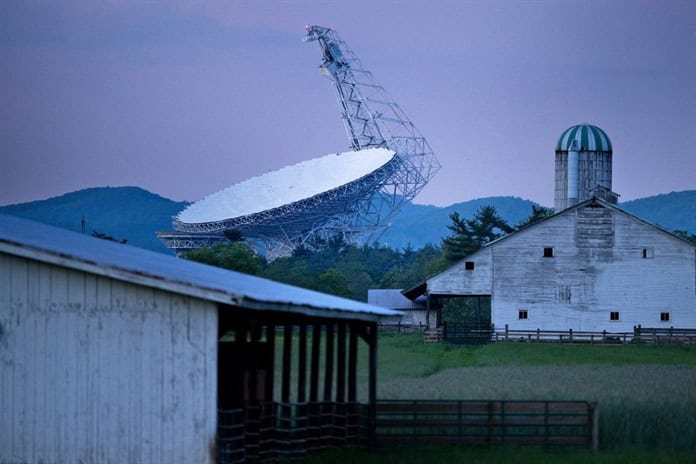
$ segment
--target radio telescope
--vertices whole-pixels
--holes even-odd
[[[349,243],[367,243],[377,240],[395,213],[404,203],[417,195],[441,166],[428,143],[386,91],[372,77],[345,42],[331,29],[319,26],[307,26],[304,41],[316,41],[320,45],[322,60],[320,69],[329,78],[337,93],[340,111],[350,143],[351,151],[316,158],[255,177],[212,194],[186,208],[173,219],[174,231],[156,233],[166,246],[179,254],[189,249],[212,245],[227,240],[226,232],[235,231],[265,251],[268,258],[289,255],[299,245],[313,247],[337,236]]]

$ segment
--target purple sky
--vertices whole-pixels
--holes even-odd
[[[193,200],[253,176],[313,157],[345,150],[348,146],[330,81],[319,74],[320,53],[316,43],[301,44],[305,23],[335,28],[429,140],[443,167],[415,201],[442,206],[483,196],[515,195],[553,206],[554,146],[563,129],[586,121],[605,129],[614,146],[613,189],[625,200],[696,187],[696,1],[390,1],[360,0],[321,2],[293,1],[210,1],[201,6],[188,1],[3,0],[0,12],[0,205],[42,199],[87,187],[135,185],[176,200]]]

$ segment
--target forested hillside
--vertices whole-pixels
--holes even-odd
[[[112,237],[120,242],[126,240],[128,244],[164,253],[170,253],[155,235],[156,230],[171,230],[171,218],[188,204],[184,202],[175,202],[137,187],[101,187],[81,190],[45,200],[0,207],[0,213],[10,214],[78,232],[82,231],[82,219],[84,218],[84,232],[90,235],[94,232]]]
[[[690,190],[688,191],[674,192],[630,201],[620,204],[621,208],[628,212],[652,223],[657,224],[670,231],[677,229],[686,231],[696,235],[696,190]]]
[[[90,234],[94,231],[108,235],[118,240],[127,240],[129,244],[165,253],[170,253],[155,236],[156,230],[171,230],[171,218],[186,206],[187,202],[175,202],[137,187],[106,187],[85,189],[45,200],[0,207],[0,213],[11,214],[79,232],[81,228],[81,218],[85,218],[85,232]],[[380,244],[396,249],[410,247],[417,250],[427,244],[440,245],[443,237],[449,235],[450,214],[456,212],[463,218],[470,218],[479,207],[486,205],[494,206],[499,215],[511,225],[516,224],[531,213],[533,202],[515,197],[487,197],[459,203],[446,207],[440,207],[407,203],[379,240]],[[649,222],[656,223],[669,230],[681,229],[692,234],[696,234],[696,190],[665,194],[631,201],[620,205],[625,210]]]

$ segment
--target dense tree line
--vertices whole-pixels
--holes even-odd
[[[368,288],[408,288],[421,282],[429,276],[449,267],[452,263],[474,252],[487,243],[513,231],[538,221],[551,214],[551,210],[541,207],[534,207],[531,216],[514,227],[501,218],[493,206],[483,206],[469,219],[461,218],[457,212],[450,216],[452,223],[448,228],[453,234],[443,238],[441,246],[427,245],[417,250],[407,247],[401,250],[395,250],[385,246],[358,246],[347,244],[339,237],[320,244],[316,242],[311,248],[299,246],[291,256],[268,261],[260,255],[237,233],[227,233],[228,242],[189,252],[186,257],[195,261],[345,297],[366,301]]]
[[[331,245],[316,251],[311,251],[303,247],[296,249],[292,256],[278,258],[269,262],[245,242],[228,242],[209,248],[200,249],[189,252],[186,257],[192,260],[224,268],[271,279],[302,287],[360,300],[366,300],[368,288],[405,288],[418,283],[431,274],[438,271],[438,260],[441,256],[441,248],[431,245],[415,250],[411,249],[395,250],[382,246],[356,246],[337,240]]]

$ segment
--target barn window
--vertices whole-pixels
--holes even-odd
[[[472,261],[466,261],[465,264],[465,270],[474,270],[475,266],[475,263]]]
[[[545,247],[543,256],[546,258],[549,258],[554,256],[553,251],[553,247]]]
[[[654,258],[654,249],[651,247],[644,247],[646,248],[642,248],[642,258],[645,259],[650,259]]]
[[[522,320],[523,319],[528,319],[528,311],[526,310],[519,310],[518,315],[518,319]]]
[[[610,320],[613,321],[619,321],[619,312],[617,311],[613,311],[611,312],[610,313]]]
[[[668,312],[661,312],[660,315],[660,321],[665,322],[669,322],[670,320],[670,313]]]

